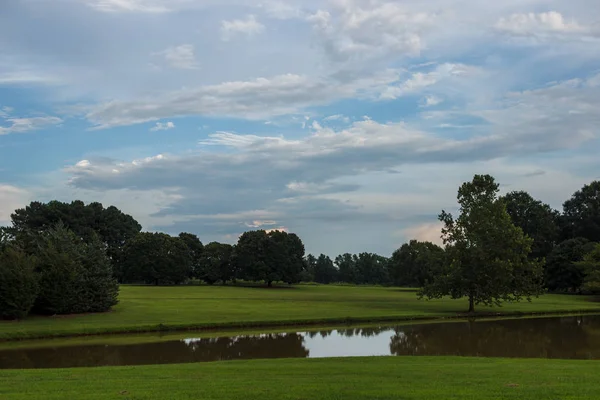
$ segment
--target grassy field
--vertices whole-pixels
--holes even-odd
[[[440,357],[368,357],[364,358],[260,360],[134,367],[91,368],[48,370],[18,370],[0,371],[0,398],[13,400],[90,399],[204,399],[237,399],[244,400],[261,399],[379,399],[428,400],[433,399],[480,400],[503,399],[527,400],[554,399],[595,399],[600,395],[600,382],[597,378],[599,363],[595,361],[578,361],[527,359],[499,359]]]
[[[414,291],[395,288],[299,285],[294,287],[268,288],[204,286],[157,287],[147,286],[122,286],[119,305],[112,312],[101,314],[47,317],[33,317],[17,322],[0,322],[0,339],[11,339],[125,332],[136,332],[188,328],[242,328],[309,323],[323,323],[385,321],[425,318],[454,317],[467,310],[467,301],[445,299],[432,301],[418,300]],[[507,315],[519,313],[550,313],[600,310],[600,303],[584,296],[546,295],[529,302],[506,304],[501,308],[477,308],[480,313],[498,312]]]

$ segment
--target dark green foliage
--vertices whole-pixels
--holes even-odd
[[[586,254],[593,250],[595,244],[584,238],[576,238],[564,241],[557,245],[547,257],[545,273],[546,287],[552,291],[562,291],[579,292],[583,284],[585,273],[583,265],[578,262],[581,262]]]
[[[558,222],[560,218],[560,213],[552,208],[548,205],[532,198],[527,192],[521,191],[513,191],[500,198],[505,203],[507,211],[515,225],[521,228],[526,235],[533,239],[532,249],[530,255],[531,258],[544,258],[550,253],[559,239],[560,233]]]
[[[598,294],[600,293],[600,243],[597,243],[590,252],[585,255],[582,262],[578,265],[583,269],[585,276],[582,288],[582,291],[587,293]]]
[[[300,275],[304,267],[304,245],[298,236],[281,231],[275,231],[267,232],[263,230],[244,232],[240,237],[236,249],[235,263],[244,279],[252,281],[265,281],[270,287],[273,281],[282,281],[288,283],[299,283]]]
[[[205,246],[201,257],[200,258],[199,267],[196,274],[196,277],[210,284],[220,281],[224,283],[231,280],[235,280],[236,276],[235,264],[233,262],[233,254],[234,248],[232,245],[215,242],[211,242]]]
[[[180,284],[190,278],[192,271],[192,260],[189,249],[185,242],[180,238],[161,233],[141,232],[128,242],[124,249],[122,265],[124,281],[130,283],[145,283],[157,285],[163,285]]]
[[[357,278],[359,284],[381,284],[381,285],[389,283],[388,266],[388,258],[372,253],[363,252],[356,256],[354,256],[354,260],[356,267]]]
[[[448,265],[436,274],[433,282],[424,286],[418,295],[430,298],[438,298],[449,295],[453,298],[469,297],[469,312],[474,311],[475,304],[498,305],[503,301],[518,301],[524,297],[529,299],[542,293],[542,267],[540,262],[528,259],[533,240],[525,236],[522,230],[514,225],[503,201],[497,199],[498,186],[493,177],[486,175],[475,175],[472,181],[464,183],[458,190],[458,202],[460,206],[460,215],[456,220],[443,210],[439,217],[444,224],[442,235],[446,247]]]
[[[86,243],[63,225],[59,225],[55,228],[50,228],[41,235],[41,244],[36,254],[38,261],[36,269],[39,275],[40,289],[34,308],[34,312],[42,314],[69,314],[107,311],[117,303],[118,285],[112,274],[112,267],[106,255],[103,243],[93,234]]]
[[[314,281],[320,283],[327,284],[335,282],[338,280],[338,271],[329,257],[323,254],[321,254],[316,261],[314,267]]]
[[[429,282],[433,282],[433,277],[437,272],[441,270],[445,257],[444,249],[430,242],[420,242],[412,239],[409,243],[405,243],[397,250],[393,254],[390,260],[388,268],[392,284],[396,286],[417,287],[422,287]]]
[[[345,253],[336,257],[335,262],[339,272],[339,279],[341,282],[352,283],[359,283],[360,280],[358,276],[358,272],[356,266],[356,260],[354,255],[347,253]]]
[[[567,200],[563,205],[564,231],[565,238],[571,238],[582,237],[593,242],[600,242],[600,181],[593,181],[572,195],[571,199]]]
[[[11,216],[13,226],[9,228],[10,233],[16,237],[24,249],[29,253],[35,253],[38,244],[36,239],[40,233],[45,231],[58,223],[62,223],[78,237],[85,241],[91,240],[94,235],[98,235],[100,239],[106,246],[106,253],[113,266],[114,271],[119,279],[121,275],[119,263],[125,243],[136,235],[141,229],[140,224],[131,216],[123,213],[114,206],[104,208],[102,204],[96,202],[86,205],[81,201],[74,201],[70,203],[65,203],[57,201],[52,201],[48,203],[33,202],[25,208],[16,210]]]
[[[192,270],[191,275],[198,278],[201,274],[201,260],[203,255],[204,247],[197,235],[183,232],[179,234],[179,238],[185,243],[189,251],[189,256],[191,260],[192,264]]]
[[[303,282],[315,282],[315,272],[317,259],[312,254],[308,254],[304,260],[304,267],[300,275],[300,280]]]
[[[38,279],[34,270],[36,263],[35,258],[27,255],[23,252],[7,246],[0,249],[0,319],[22,319],[28,314],[33,305],[38,294]]]

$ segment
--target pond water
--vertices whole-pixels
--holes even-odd
[[[110,344],[110,338],[105,344],[67,345],[54,346],[48,341],[43,347],[0,349],[0,368],[53,368],[184,363],[226,360],[268,358],[303,358],[351,356],[440,355],[580,359],[600,359],[600,315],[562,317],[523,319],[463,321],[372,327],[346,327],[317,331],[303,331],[203,338],[194,338],[193,332],[185,339],[161,339],[157,336],[156,342],[133,344]]]

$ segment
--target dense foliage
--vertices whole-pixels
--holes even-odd
[[[542,292],[542,267],[540,262],[528,259],[533,240],[525,235],[522,230],[514,225],[503,201],[497,198],[499,186],[490,175],[475,175],[473,180],[462,185],[458,192],[458,202],[460,206],[460,214],[455,220],[450,213],[442,211],[439,218],[443,223],[442,236],[445,244],[448,262],[444,269],[434,275],[433,282],[425,284],[419,294],[429,298],[438,298],[448,295],[454,298],[468,297],[469,301],[469,311],[473,312],[476,304],[499,305],[501,301],[517,301],[524,297],[529,298]]]
[[[38,278],[34,270],[36,263],[35,258],[27,255],[23,252],[13,248],[0,248],[0,319],[22,319],[29,313],[37,297],[39,288],[38,283]]]
[[[393,253],[389,263],[389,273],[393,285],[397,286],[420,287],[432,281],[435,273],[441,269],[444,261],[445,254],[444,249],[430,242],[420,242],[416,240],[412,240],[408,243],[404,244],[397,250]]]

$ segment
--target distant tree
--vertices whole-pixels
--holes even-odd
[[[600,294],[600,243],[597,243],[591,251],[584,256],[583,260],[579,264],[585,275],[582,287],[582,291],[587,293]]]
[[[22,319],[27,316],[33,306],[39,290],[38,282],[38,278],[35,272],[36,259],[16,249],[7,246],[0,249],[0,319]]]
[[[301,273],[300,280],[304,282],[315,282],[315,274],[317,259],[314,255],[308,254],[304,259],[304,267]]]
[[[128,242],[124,250],[122,266],[124,281],[131,283],[140,282],[157,285],[181,284],[190,277],[192,270],[192,261],[189,248],[181,238],[173,237],[163,233],[142,232]]]
[[[265,282],[272,287],[272,282],[281,281],[288,283],[295,283],[299,281],[304,264],[304,245],[298,236],[281,231],[272,231],[268,233],[263,230],[244,232],[240,237],[236,249],[236,263],[243,277],[248,280]]]
[[[215,242],[211,242],[205,246],[200,261],[197,277],[209,284],[213,284],[218,281],[227,282],[236,278],[236,273],[232,259],[234,250],[232,245]]]
[[[41,240],[35,255],[37,259],[36,270],[39,276],[39,293],[34,306],[34,312],[42,314],[64,314],[98,312],[107,311],[118,302],[118,285],[113,276],[110,262],[105,252],[105,247],[98,237],[93,235],[85,242],[61,223],[46,230],[41,236]]]
[[[336,257],[335,262],[339,272],[339,281],[347,283],[352,283],[356,284],[359,283],[357,267],[357,261],[356,257],[349,253],[345,253]]]
[[[385,284],[389,282],[388,269],[388,258],[373,253],[363,252],[354,257],[354,262],[356,267],[357,279],[359,284]]]
[[[326,284],[334,283],[337,279],[338,271],[334,265],[332,260],[328,256],[321,254],[316,261],[315,266],[315,282]]]
[[[563,212],[565,235],[568,238],[582,237],[587,239],[592,242],[600,242],[600,181],[593,181],[572,195],[571,199],[567,200],[563,205]]]
[[[503,301],[518,301],[524,297],[528,299],[541,293],[542,289],[542,263],[528,258],[533,240],[525,236],[522,230],[514,225],[506,209],[504,202],[497,198],[498,185],[490,175],[475,175],[472,181],[464,183],[458,190],[458,202],[460,206],[460,214],[456,220],[448,213],[443,210],[438,219],[443,222],[442,237],[447,247],[449,265],[434,276],[434,281],[424,286],[420,291],[420,297],[437,298],[448,295],[454,298],[468,297],[469,302],[469,312],[474,312],[476,304],[499,305]]]
[[[70,203],[65,203],[53,200],[48,203],[34,202],[22,209],[18,209],[11,215],[12,225],[8,230],[10,234],[16,238],[28,253],[34,252],[37,245],[36,236],[59,223],[63,224],[77,236],[83,240],[89,240],[97,234],[106,247],[106,252],[113,267],[115,275],[119,278],[121,277],[119,263],[125,243],[134,237],[141,229],[141,225],[131,216],[123,213],[113,205],[105,209],[102,204],[96,202],[86,205],[81,201],[77,200]]]
[[[550,253],[559,239],[560,231],[558,222],[560,217],[560,213],[552,208],[547,204],[533,198],[526,191],[514,191],[507,194],[501,198],[504,203],[514,225],[520,227],[526,235],[533,239],[532,250],[530,254],[530,258],[544,258]]]
[[[560,242],[547,257],[545,272],[545,279],[547,288],[552,291],[564,291],[579,292],[583,284],[585,275],[584,266],[580,263],[586,254],[593,250],[595,244],[584,238],[575,238]]]
[[[394,286],[418,287],[422,287],[428,282],[432,282],[434,274],[441,269],[444,259],[444,249],[430,242],[420,242],[412,239],[409,243],[405,243],[397,250],[393,254],[390,260],[388,268],[391,280]]]
[[[201,268],[200,264],[203,255],[204,247],[197,235],[183,232],[179,234],[179,238],[185,243],[189,251],[189,256],[191,260],[192,264],[192,270],[191,275],[198,277],[201,273]]]

